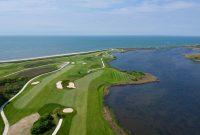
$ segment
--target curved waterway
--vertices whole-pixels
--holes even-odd
[[[200,135],[200,63],[194,62],[185,58],[183,54],[191,53],[200,52],[200,51],[192,49],[180,48],[164,48],[166,49],[152,50],[132,51],[124,53],[118,53],[114,54],[118,59],[110,63],[115,67],[125,70],[132,71],[142,71],[150,73],[158,77],[161,82],[155,83],[151,83],[142,85],[138,85],[116,86],[110,88],[110,93],[105,99],[106,104],[113,109],[115,113],[117,118],[123,127],[131,131],[131,134],[136,135]]]

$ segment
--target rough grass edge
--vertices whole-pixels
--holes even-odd
[[[200,53],[196,53],[192,54],[185,54],[185,58],[186,58],[194,62],[200,62],[200,57]],[[193,57],[198,57],[199,57],[199,59],[197,58],[197,59]]]
[[[117,119],[115,114],[113,113],[115,112],[104,103],[103,110],[104,117],[108,122],[110,126],[117,135],[130,135],[131,133],[128,129],[124,128]],[[146,79],[143,81],[137,80],[139,81],[132,81],[132,80],[128,82],[113,84],[108,85],[104,87],[104,97],[108,96],[110,91],[110,87],[118,86],[133,85],[138,85],[150,83],[157,82],[159,82],[158,78],[157,78],[154,76],[150,74],[146,73],[145,74],[144,76],[147,76],[148,79],[149,76],[152,77],[151,80],[144,81],[146,80]]]

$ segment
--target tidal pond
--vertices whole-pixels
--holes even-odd
[[[200,52],[200,50],[191,49],[185,48],[161,48],[163,49],[153,50],[131,51],[124,53],[117,53],[113,54],[119,59],[111,62],[111,66],[121,69],[131,71],[141,71],[151,73],[159,78],[160,82],[140,85],[115,86],[110,88],[110,93],[105,99],[106,104],[113,110],[117,118],[122,126],[130,131],[132,135],[200,135],[200,63],[194,62],[190,60],[185,58],[184,55],[190,53],[195,53]]]

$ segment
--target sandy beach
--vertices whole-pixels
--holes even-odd
[[[78,52],[70,53],[62,54],[52,55],[46,56],[36,57],[30,58],[18,59],[6,60],[0,61],[0,65],[2,63],[9,63],[13,62],[26,61],[33,60],[42,59],[51,58],[58,57],[69,56],[73,55],[82,54],[92,53],[100,51],[111,50],[109,49],[104,49],[102,50],[96,50],[92,51]]]

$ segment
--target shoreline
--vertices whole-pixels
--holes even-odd
[[[112,50],[110,49],[103,49],[101,50],[95,50],[91,51],[77,52],[71,53],[57,54],[53,55],[43,56],[28,58],[24,58],[20,59],[21,58],[17,59],[5,60],[0,60],[0,64],[7,63],[22,62],[27,61],[38,60],[42,59],[41,60],[43,59],[54,58],[68,56],[79,55],[98,52],[109,50]]]
[[[119,86],[136,85],[141,85],[151,83],[155,83],[159,82],[159,79],[155,76],[149,73],[145,73],[145,76],[141,79],[137,81],[132,81],[116,84],[107,86],[103,86],[105,87],[104,90],[104,94],[103,99],[104,97],[103,111],[104,117],[109,124],[112,128],[114,132],[116,132],[117,135],[129,135],[130,133],[130,131],[122,126],[121,124],[116,117],[116,115],[114,111],[105,103],[105,99],[108,95],[109,96],[111,86],[112,87]]]
[[[131,134],[129,130],[123,127],[116,117],[116,115],[114,111],[105,103],[105,98],[109,95],[111,86],[112,87],[119,86],[136,85],[141,85],[151,83],[156,83],[160,81],[158,77],[149,73],[145,73],[145,75],[141,79],[137,81],[133,81],[118,83],[111,85],[107,85],[103,86],[104,91],[103,100],[104,101],[102,111],[103,111],[103,115],[105,119],[109,124],[110,126],[116,134],[117,135],[127,135]],[[145,48],[147,49],[141,48],[137,49],[133,48],[130,49],[132,50],[127,50],[127,48],[116,48],[120,50],[120,49],[125,50],[120,53],[123,53],[128,51],[143,50],[148,50],[152,48]],[[116,57],[106,62],[110,68],[112,68],[118,70],[122,72],[127,72],[125,71],[112,66],[111,63],[111,61],[113,61],[117,59]],[[154,49],[156,49],[155,47]]]
[[[103,109],[104,117],[108,122],[112,128],[117,134],[118,135],[131,135],[131,134],[130,130],[124,127],[117,118],[116,116],[116,112],[105,102],[105,98],[110,95],[111,89],[109,88],[121,86],[136,85],[141,85],[151,83],[157,83],[161,80],[154,75],[149,73],[145,73],[145,77],[140,80],[136,81],[131,81],[123,83],[111,85],[105,86],[104,91],[104,100]],[[181,48],[196,49],[200,49],[200,45],[188,45],[186,46],[174,46],[168,47],[150,48],[138,48],[140,49],[132,48],[117,48],[119,49],[123,49],[124,51],[120,53],[125,53],[130,51],[143,50],[155,50],[165,48]],[[110,61],[109,64],[111,67],[112,68],[119,70],[121,69],[115,68],[117,67],[112,67],[112,65],[110,65]],[[112,60],[111,61],[118,59],[116,58]],[[121,70],[123,72],[125,72],[127,71]],[[194,61],[196,62],[200,62],[200,61]]]
[[[116,118],[115,116],[115,112],[114,112],[105,104],[104,104],[102,109],[106,116],[103,117],[109,122],[112,128],[113,126],[115,130],[113,131],[120,131],[118,132],[120,135],[124,133],[125,133],[124,135],[127,133],[128,134],[127,130],[123,128]],[[126,85],[140,85],[144,84],[149,83],[159,82],[158,78],[155,76],[151,74],[147,73],[145,73],[145,77],[140,80],[136,81],[130,81],[126,83],[116,84],[109,86],[105,87],[104,99],[105,101],[105,97],[109,94],[110,88],[110,87]],[[109,50],[111,49],[106,49],[104,50],[100,50],[84,52],[70,53],[66,54],[54,55],[41,57],[37,57],[33,58],[23,59],[12,61],[9,62],[15,62],[36,60],[52,58],[68,56],[70,56],[84,54],[99,52]],[[112,66],[109,61],[107,62],[110,67],[115,69],[120,70]],[[140,50],[142,49],[138,48],[129,48],[131,49]],[[147,48],[145,49],[145,48],[141,50],[147,50],[149,49]],[[122,49],[125,51],[126,48],[124,48]],[[175,47],[176,48],[182,48],[180,47]],[[2,62],[5,63],[10,63],[8,62]],[[135,51],[133,50],[128,50],[131,51]],[[174,48],[174,47],[170,47],[170,48]],[[190,49],[190,46],[186,46],[189,47]],[[117,48],[115,49],[120,49],[118,48]],[[122,52],[121,52],[119,53],[124,53]],[[116,60],[114,59],[113,59],[111,60]],[[196,47],[195,45],[194,48]],[[1,60],[0,63],[1,65]],[[154,49],[156,49],[155,47]],[[124,70],[123,72],[125,72]]]
[[[101,52],[101,51],[112,50],[119,49],[117,50],[122,50],[122,52],[134,51],[141,50],[153,50],[165,48],[187,48],[198,49],[199,46],[200,48],[200,45],[198,44],[194,45],[190,45],[176,46],[171,46],[167,47],[169,46],[159,47],[151,47],[143,48],[145,47],[137,48],[133,48],[135,47],[129,48],[117,48],[119,47],[115,48],[111,48],[103,49],[88,51],[79,52],[65,53],[61,54],[57,54],[42,56],[35,57],[14,59],[6,60],[0,60],[0,64],[7,63],[22,62],[26,61],[39,60],[51,58],[62,57],[66,56],[79,55],[90,53]]]
[[[146,47],[136,48],[133,47],[129,48],[117,48],[119,47],[113,48],[102,49],[96,50],[87,51],[77,52],[67,53],[57,54],[42,56],[35,57],[25,58],[21,58],[6,60],[0,60],[0,64],[5,63],[19,62],[28,61],[35,60],[44,59],[53,58],[60,57],[69,56],[82,54],[93,53],[102,51],[111,50],[117,49],[122,50],[125,52],[129,51],[144,50],[152,50],[156,49],[169,48],[192,48],[194,49],[200,47],[200,45],[198,44],[193,44],[195,45],[191,45],[175,46],[176,45],[172,46],[156,47],[150,47],[144,48]]]

